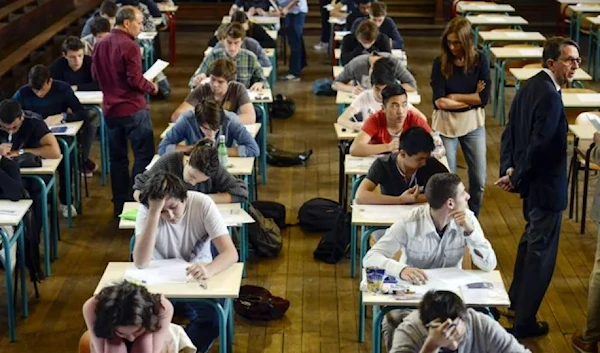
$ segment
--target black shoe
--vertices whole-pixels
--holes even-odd
[[[529,338],[546,335],[549,331],[548,323],[544,321],[536,322],[535,326],[515,326],[506,330],[516,338],[519,339],[524,339]]]

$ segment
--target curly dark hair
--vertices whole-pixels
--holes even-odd
[[[161,303],[161,294],[151,294],[145,287],[137,285],[127,281],[103,288],[96,296],[97,304],[95,310],[96,319],[94,323],[94,334],[100,338],[111,339],[116,338],[115,329],[120,326],[140,326],[151,332],[156,332],[161,328],[160,323],[160,312],[163,307]]]
[[[220,166],[219,162],[217,149],[213,141],[208,138],[204,138],[196,143],[192,149],[184,154],[190,157],[189,164],[192,168],[196,169],[203,173],[209,177],[213,177]]]

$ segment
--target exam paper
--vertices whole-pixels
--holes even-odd
[[[510,305],[510,300],[507,293],[503,288],[499,288],[495,287],[488,289],[483,288],[479,289],[471,289],[465,286],[461,286],[459,295],[462,297],[463,301],[466,305]]]
[[[51,126],[51,131],[55,136],[72,136],[76,135],[77,129],[78,128],[74,126],[64,125],[54,125],[56,126]],[[61,127],[66,127],[66,130],[63,132],[56,132],[52,131],[53,128],[63,128]]]
[[[167,260],[152,260],[149,266],[143,269],[138,269],[133,265],[124,272],[124,280],[127,280],[145,285],[179,284],[187,283],[187,275],[186,268],[191,265],[187,262],[180,259],[171,259]]]
[[[415,205],[355,205],[352,207],[357,207],[363,218],[370,220],[392,220],[397,219],[403,214],[411,211],[421,205],[417,204]]]
[[[228,225],[237,225],[250,223],[254,223],[255,221],[249,214],[240,208],[241,209],[233,209],[219,210],[224,221]]]
[[[424,270],[430,280],[437,280],[445,283],[452,286],[456,287],[466,285],[472,283],[482,282],[481,278],[467,271],[454,267],[449,268],[443,268]]]
[[[137,37],[138,39],[143,40],[152,40],[156,37],[157,33],[158,32],[141,32]]]
[[[169,63],[160,59],[158,59],[143,75],[145,79],[149,81],[153,81],[169,64]]]

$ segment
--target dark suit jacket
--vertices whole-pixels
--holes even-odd
[[[567,208],[567,163],[566,150],[568,125],[561,96],[549,75],[545,72],[541,71],[525,83],[516,95],[512,103],[509,115],[509,121],[502,136],[501,145],[501,153],[500,176],[505,175],[507,169],[513,167],[515,171],[510,179],[522,198],[528,198],[529,206],[552,211],[561,211]]]

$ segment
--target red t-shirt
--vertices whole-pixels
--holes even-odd
[[[385,144],[391,142],[392,138],[387,128],[386,116],[384,111],[380,110],[369,117],[363,124],[362,129],[365,132],[371,137],[370,144]],[[431,134],[432,130],[426,121],[410,110],[409,110],[402,126],[402,132],[412,127],[421,127]]]

